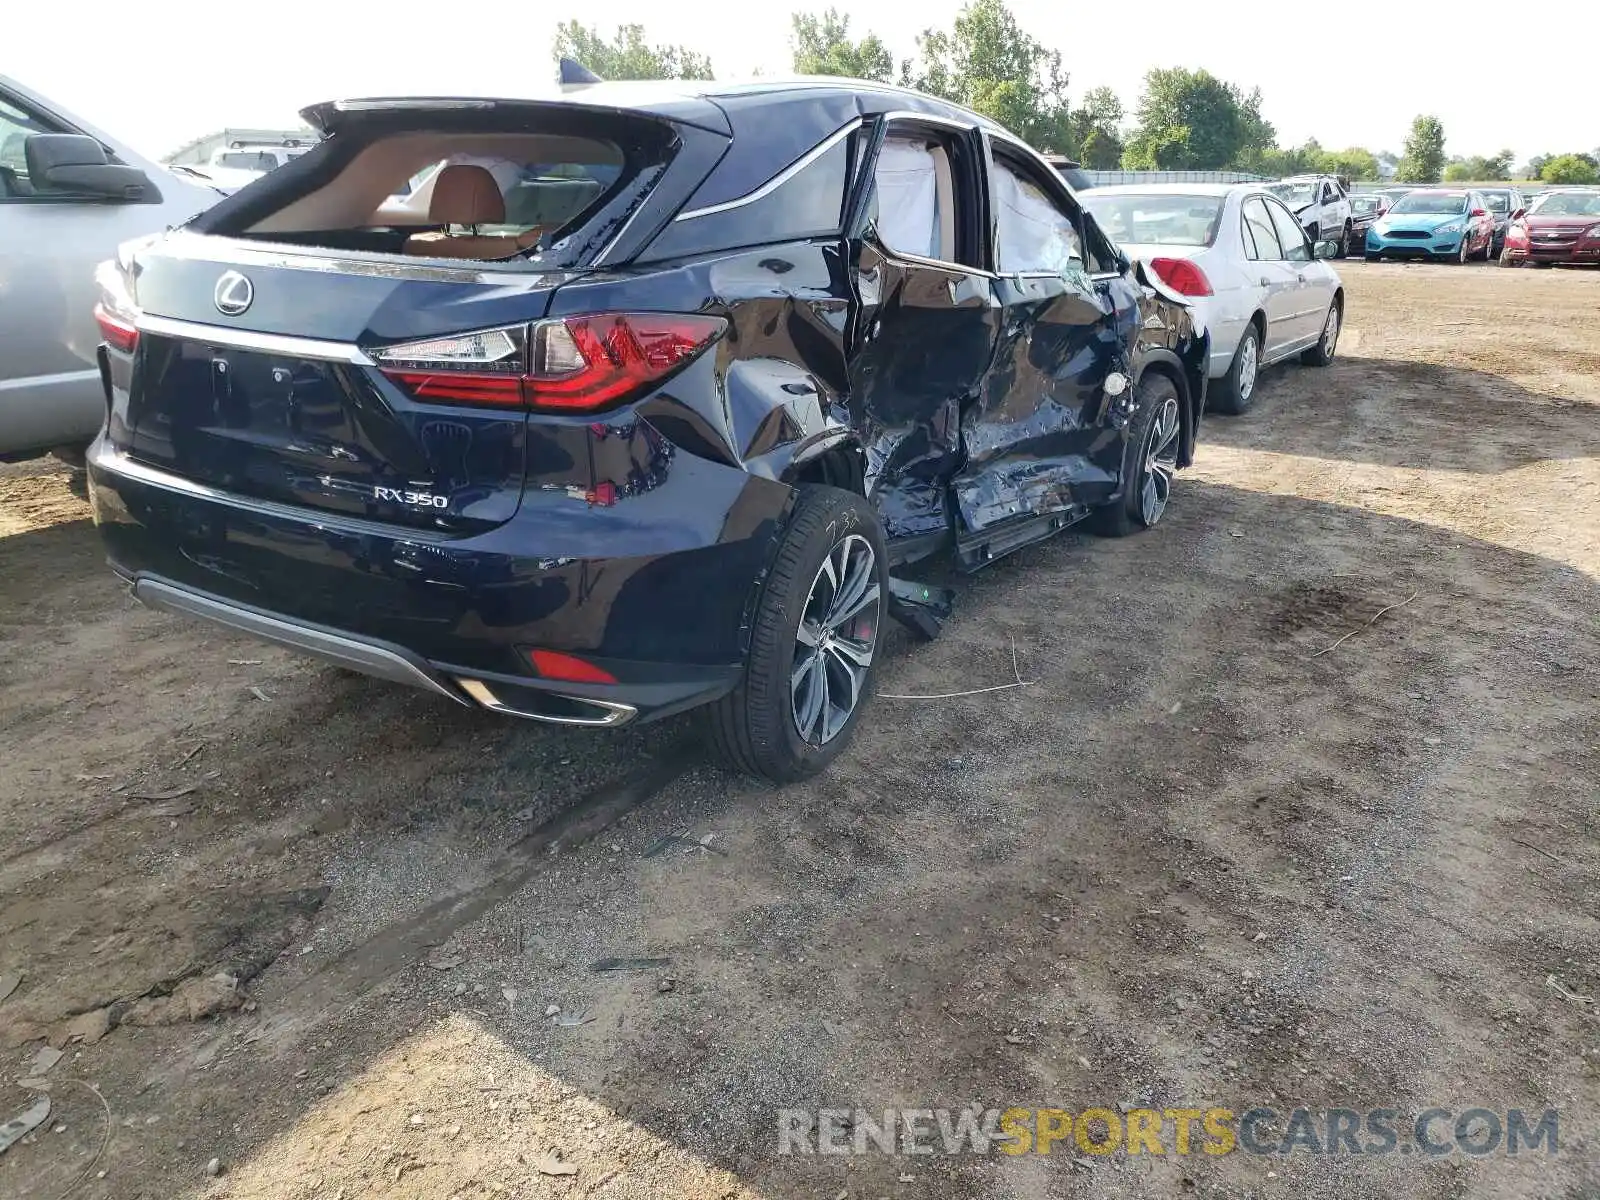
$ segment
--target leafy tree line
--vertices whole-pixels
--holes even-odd
[[[1022,29],[1004,0],[968,0],[949,30],[928,28],[916,37],[916,54],[898,61],[877,34],[852,35],[849,15],[834,9],[791,16],[792,65],[798,74],[843,76],[899,84],[953,101],[995,119],[1042,151],[1068,154],[1094,169],[1237,169],[1272,176],[1315,172],[1376,179],[1382,156],[1363,148],[1325,149],[1314,139],[1298,147],[1279,147],[1275,128],[1264,118],[1259,88],[1248,92],[1203,70],[1159,68],[1148,71],[1130,122],[1116,93],[1108,86],[1087,90],[1076,107],[1070,103],[1061,55]],[[610,39],[573,19],[557,27],[556,56],[573,57],[605,79],[712,79],[712,62],[686,46],[647,44],[642,26],[625,24]],[[1444,129],[1437,117],[1424,115],[1414,120],[1396,165],[1397,179],[1419,183],[1510,178],[1514,167],[1510,150],[1490,157],[1446,158]],[[1595,182],[1600,176],[1596,158],[1586,153],[1535,157],[1522,174],[1552,183]]]

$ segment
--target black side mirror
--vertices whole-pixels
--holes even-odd
[[[161,196],[144,171],[137,168],[108,162],[104,148],[93,137],[65,134],[32,134],[25,139],[24,150],[29,179],[36,193],[65,193],[136,203],[158,202]]]
[[[1526,215],[1526,208],[1519,207],[1511,211],[1509,219],[1516,220],[1520,219]]]

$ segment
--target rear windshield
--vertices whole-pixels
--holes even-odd
[[[1432,192],[1410,192],[1399,200],[1391,210],[1393,214],[1444,215],[1456,215],[1466,212],[1466,196]]]
[[[532,118],[517,122],[515,128],[405,129],[361,137],[365,131],[341,131],[282,167],[238,197],[240,204],[213,210],[217,217],[195,227],[201,231],[297,245],[440,259],[519,260],[559,269],[575,266],[593,249],[588,240],[570,236],[619,201],[630,210],[655,182],[672,152],[672,139],[658,122],[551,114],[543,131]]]
[[[1358,195],[1350,198],[1353,216],[1363,216],[1377,212],[1382,205],[1384,198],[1377,196]]]
[[[1079,200],[1095,217],[1100,227],[1119,243],[1202,247],[1212,245],[1217,235],[1223,203],[1223,197],[1162,194],[1107,194],[1102,191],[1090,191]]]
[[[1592,193],[1547,193],[1536,200],[1528,211],[1544,215],[1600,216],[1600,192]]]
[[[1510,197],[1508,192],[1484,192],[1484,196],[1489,209],[1498,213],[1508,212],[1510,208]]]
[[[277,162],[271,155],[255,152],[234,151],[215,155],[212,161],[215,166],[233,169],[268,171],[276,167]]]

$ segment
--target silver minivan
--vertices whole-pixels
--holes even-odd
[[[104,417],[105,405],[96,352],[103,336],[95,317],[95,265],[114,256],[118,244],[183,222],[221,197],[219,189],[168,171],[14,81],[0,75],[0,461],[13,461],[57,449],[71,458],[96,436]]]

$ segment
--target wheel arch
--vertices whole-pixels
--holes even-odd
[[[1171,350],[1153,350],[1148,353],[1134,382],[1135,389],[1148,375],[1156,374],[1170,379],[1178,391],[1182,424],[1182,444],[1179,459],[1179,467],[1191,465],[1200,416],[1200,406],[1203,402],[1207,354],[1201,356],[1198,382],[1191,378],[1191,369]]]

